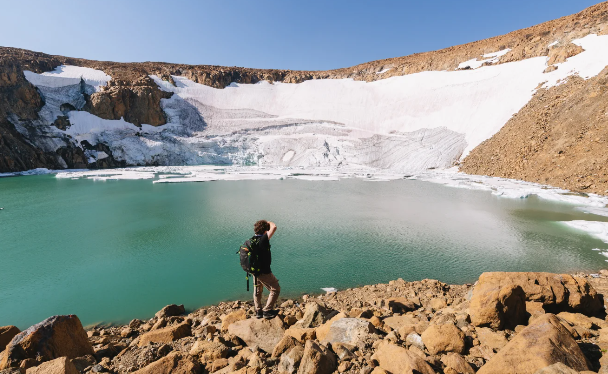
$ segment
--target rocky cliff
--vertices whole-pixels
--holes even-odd
[[[400,373],[451,374],[493,373],[568,374],[604,372],[608,369],[608,332],[603,295],[608,288],[608,271],[599,274],[501,273],[484,273],[474,285],[450,285],[434,280],[407,282],[399,280],[320,295],[281,300],[278,315],[271,319],[257,319],[251,301],[232,301],[199,309],[188,314],[182,305],[168,305],[148,320],[133,319],[127,326],[91,326],[85,331],[76,315],[50,317],[22,332],[13,326],[0,327],[0,373],[111,373],[243,373],[320,374],[341,373],[364,374]]]
[[[117,63],[56,56],[13,48],[0,48],[0,173],[38,168],[100,168],[130,165],[180,165],[213,163],[301,167],[360,165],[403,172],[449,167],[464,160],[461,171],[529,180],[581,191],[604,193],[608,189],[602,167],[606,156],[601,147],[606,121],[606,72],[583,74],[590,59],[607,66],[592,47],[606,48],[587,37],[608,35],[608,3],[601,3],[576,14],[493,38],[441,50],[370,62],[352,67],[328,71],[299,71],[159,63]],[[110,79],[98,85],[90,82],[59,82],[67,65],[105,73]],[[274,93],[263,100],[254,101],[261,82],[294,84],[270,86]],[[332,92],[332,102],[310,100],[323,91]],[[290,103],[276,97],[291,97],[290,86],[303,87]],[[423,87],[401,98],[403,87]],[[369,106],[368,117],[349,109]],[[310,90],[309,96],[300,92]]]

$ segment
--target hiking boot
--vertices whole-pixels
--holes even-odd
[[[277,315],[279,311],[277,310],[272,310],[268,311],[264,311],[263,314],[263,318],[267,319],[271,319],[277,316]]]
[[[261,310],[260,310],[256,312],[256,318],[259,319],[263,318],[264,314],[265,313]]]

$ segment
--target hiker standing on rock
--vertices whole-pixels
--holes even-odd
[[[268,319],[274,318],[279,311],[273,309],[280,293],[279,281],[273,274],[270,267],[271,263],[271,253],[269,240],[277,230],[277,226],[272,222],[264,220],[259,220],[254,225],[254,231],[255,235],[250,239],[251,251],[257,253],[258,260],[256,269],[252,269],[254,277],[254,303],[256,311],[256,317]],[[270,293],[266,304],[262,309],[262,295],[264,286]]]

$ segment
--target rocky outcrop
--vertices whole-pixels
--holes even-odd
[[[78,317],[73,315],[51,317],[31,327],[15,336],[6,348],[2,362],[0,362],[0,369],[17,366],[23,360],[31,358],[44,362],[50,360],[61,357],[75,358],[89,354],[93,356],[94,352],[91,343],[90,343]]]
[[[332,374],[337,367],[336,358],[333,352],[324,346],[309,340],[305,345],[302,358],[297,373],[300,374]]]
[[[153,343],[168,343],[191,335],[191,326],[187,323],[181,323],[176,325],[170,326],[149,332],[141,336],[139,342],[139,347],[142,347],[148,344]]]
[[[574,277],[568,274],[532,273],[498,273],[483,273],[473,291],[469,309],[472,324],[476,326],[488,326],[500,329],[505,327],[512,328],[525,323],[527,319],[526,301],[542,303],[542,308],[546,311],[556,313],[563,311],[579,312],[589,315],[599,314],[603,307],[602,299],[585,279]]]
[[[375,332],[375,329],[371,323],[367,320],[356,318],[342,318],[332,323],[327,334],[324,339],[326,341],[330,343],[344,343],[354,345],[359,345],[367,339],[372,338],[371,334]]]
[[[73,363],[66,357],[62,357],[41,364],[38,366],[28,369],[27,368],[26,374],[79,374],[79,372]]]
[[[5,348],[14,337],[15,336],[21,332],[16,326],[3,326],[1,327],[0,328],[0,352],[4,350]]]
[[[498,133],[475,148],[462,162],[460,170],[466,173],[517,179],[560,187],[575,191],[602,194],[608,194],[608,175],[605,166],[608,161],[606,146],[608,139],[608,133],[605,96],[608,88],[608,69],[604,69],[598,76],[585,80],[575,75],[562,84],[548,89],[540,89],[528,103],[502,127]]]
[[[444,352],[464,353],[466,347],[465,342],[465,335],[459,328],[451,324],[445,324],[441,325],[430,325],[421,336],[423,342],[425,346],[432,355]]]
[[[478,371],[479,374],[524,373],[534,374],[538,370],[550,365],[560,362],[573,369],[581,371],[590,369],[586,358],[572,336],[555,315],[548,314],[537,319],[530,325],[523,330]]]
[[[178,352],[173,352],[165,357],[135,372],[137,374],[192,374],[201,373],[202,371],[201,365],[195,361],[190,356],[184,355]]]
[[[261,319],[249,319],[231,324],[228,328],[229,333],[237,336],[241,339],[248,345],[255,345],[267,353],[272,353],[275,347],[281,340],[284,334],[284,329],[282,321],[278,318],[271,319],[273,320]]]
[[[376,361],[381,368],[393,374],[411,374],[415,373],[428,374],[435,374],[435,372],[425,360],[404,348],[387,342],[384,342],[379,345],[375,353],[371,358]]]

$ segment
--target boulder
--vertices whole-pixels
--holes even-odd
[[[508,342],[504,332],[498,331],[500,332],[495,332],[488,328],[477,328],[476,330],[480,344],[491,348],[495,351],[502,349]]]
[[[1,327],[0,328],[0,352],[2,352],[13,338],[15,336],[21,332],[17,327],[13,326],[3,326]]]
[[[332,343],[331,346],[332,351],[336,354],[339,360],[348,360],[353,358],[356,356],[351,352],[353,351],[355,347],[351,345],[342,343]]]
[[[447,307],[447,303],[445,298],[443,297],[436,297],[429,300],[429,301],[426,305],[426,307],[434,311],[440,310]]]
[[[292,348],[281,356],[278,367],[278,374],[294,374],[297,370],[303,357],[304,352],[304,348],[299,345]]]
[[[523,301],[541,302],[543,310],[553,313],[558,313],[564,311],[584,314],[590,316],[598,315],[603,309],[603,299],[589,283],[586,279],[564,274],[522,272],[518,273],[495,272],[493,273],[483,273],[473,291],[469,309],[472,324],[476,326],[487,326],[495,328],[512,328],[520,324],[525,324],[527,315],[521,301],[523,291]]]
[[[298,321],[295,325],[301,328],[307,328],[316,327],[322,324],[326,321],[326,316],[330,313],[326,308],[315,302],[310,302],[306,304],[305,312],[302,319]]]
[[[337,361],[333,352],[327,348],[314,341],[308,340],[305,346],[301,362],[297,372],[299,374],[331,374],[337,369]]]
[[[410,333],[410,334],[406,336],[405,341],[408,345],[417,347],[421,350],[425,350],[425,346],[421,336],[416,333]]]
[[[316,337],[316,332],[314,328],[303,328],[291,327],[285,331],[285,334],[293,337],[300,342],[303,343],[307,340],[314,340]]]
[[[0,363],[0,370],[10,367],[14,367],[18,365],[20,361],[30,358],[36,358],[43,362],[62,357],[74,358],[94,353],[91,343],[88,340],[87,335],[80,321],[76,315],[64,315],[62,316],[53,316],[39,323],[16,335],[6,347],[4,354]]]
[[[191,348],[189,354],[193,356],[199,356],[199,358],[202,362],[224,358],[228,356],[230,349],[222,343],[203,340],[197,340]]]
[[[398,330],[402,327],[406,325],[411,325],[415,326],[421,321],[413,316],[405,315],[395,316],[388,317],[383,319],[383,323],[389,327],[394,330]]]
[[[26,374],[79,374],[79,372],[73,363],[66,357],[62,357],[49,361],[43,363],[38,366],[27,369]]]
[[[138,345],[140,348],[150,343],[171,343],[171,342],[191,335],[191,329],[190,325],[184,322],[180,324],[170,326],[156,330],[151,331],[146,333],[141,336]]]
[[[557,314],[557,317],[569,323],[570,325],[583,327],[589,329],[608,328],[608,323],[604,320],[594,317],[589,317],[579,313],[560,312],[562,313]]]
[[[222,320],[221,329],[223,332],[228,331],[228,326],[235,322],[247,319],[246,315],[245,310],[241,309],[241,310],[236,311],[229,314],[225,316]]]
[[[477,374],[526,373],[533,374],[538,370],[559,362],[578,371],[590,370],[586,358],[572,336],[555,315],[551,314],[546,314],[539,317],[517,335],[489,361],[479,370]]]
[[[170,354],[150,364],[139,370],[134,372],[134,374],[190,374],[201,373],[202,369],[199,363],[195,361],[192,357],[179,352],[171,352]]]
[[[157,319],[166,318],[174,316],[179,316],[185,313],[185,309],[184,305],[180,305],[172,304],[166,306],[156,313],[155,316]]]
[[[375,353],[371,357],[371,359],[377,362],[380,368],[393,374],[411,374],[415,373],[426,374],[435,374],[435,373],[428,363],[420,357],[404,348],[387,342],[382,342],[377,348]]]
[[[271,320],[263,319],[249,319],[233,323],[228,328],[229,333],[237,336],[249,346],[257,345],[261,349],[267,353],[272,353],[275,347],[281,340],[285,332],[282,321],[277,317]]]
[[[533,374],[579,374],[579,372],[570,368],[564,364],[560,362],[554,364],[538,370]]]
[[[456,353],[451,353],[451,352],[441,357],[441,361],[445,366],[444,372],[448,373],[447,372],[447,368],[451,369],[451,373],[464,374],[475,374],[474,370],[468,362],[460,355]]]
[[[406,313],[415,310],[416,306],[414,302],[408,299],[401,297],[391,298],[385,300],[384,303],[389,310],[394,313]]]
[[[281,355],[297,345],[300,345],[298,341],[293,337],[289,335],[285,334],[275,347],[272,353],[272,358],[280,357]]]
[[[355,345],[357,345],[369,336],[376,330],[368,320],[355,318],[342,318],[332,323],[327,334],[323,340],[332,343],[345,343]]]
[[[443,325],[430,325],[421,336],[423,342],[430,354],[434,355],[439,353],[446,352],[464,353],[465,349],[465,333],[457,327],[451,324],[445,324]]]
[[[316,328],[316,335],[317,339],[321,341],[321,340],[326,339],[325,338],[328,333],[332,323],[343,318],[346,318],[346,314],[342,312],[340,312],[331,318],[331,319],[320,326]]]

